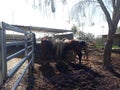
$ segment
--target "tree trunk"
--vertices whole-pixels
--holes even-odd
[[[112,40],[109,40],[108,38],[106,45],[105,46],[103,58],[104,66],[108,68],[111,67],[111,57],[112,45]]]
[[[114,32],[109,32],[108,36],[105,47],[103,57],[104,66],[108,69],[111,69],[112,68],[111,59],[112,46],[114,37]],[[109,31],[116,31],[112,29],[114,28],[110,28]]]

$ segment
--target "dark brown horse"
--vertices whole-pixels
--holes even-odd
[[[51,40],[48,36],[46,36],[42,38],[41,41],[41,60],[48,60],[53,58],[55,51],[54,46]]]
[[[78,55],[79,59],[79,63],[81,63],[82,54],[82,50],[85,50],[85,54],[87,54],[87,43],[85,41],[71,40],[65,39],[67,40],[62,41],[64,42],[64,45],[62,53],[62,59],[66,59],[67,53],[67,51],[72,50]]]

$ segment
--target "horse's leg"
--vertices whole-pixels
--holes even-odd
[[[84,56],[83,58],[87,60],[88,58],[88,51],[86,47],[84,50],[83,48]]]
[[[85,54],[86,58],[85,58],[87,61],[88,57],[88,51],[85,51]]]
[[[82,58],[85,59],[86,57],[86,53],[83,49],[82,51]]]
[[[67,54],[67,50],[64,48],[62,52],[62,59],[66,59]]]
[[[75,50],[77,55],[78,55],[79,59],[79,63],[81,63],[82,53],[81,51],[77,50]]]

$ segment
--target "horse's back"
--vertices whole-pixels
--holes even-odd
[[[54,53],[54,46],[52,42],[48,39],[42,39],[41,44],[41,55],[42,59],[51,59],[53,57]]]

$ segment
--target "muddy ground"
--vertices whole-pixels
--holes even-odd
[[[103,55],[103,51],[99,50],[93,50],[89,52],[89,56],[88,60],[82,59],[82,64],[80,64],[79,65],[77,57],[75,60],[71,60],[71,58],[67,60],[53,59],[55,60],[47,60],[41,61],[40,58],[40,52],[38,52],[37,53],[34,66],[35,67],[33,73],[31,74],[25,74],[17,90],[120,90],[120,54],[116,54],[112,53],[112,63],[114,70],[109,71],[104,68],[103,67],[103,63],[102,59]],[[13,90],[10,88],[12,88],[15,82],[16,82],[20,75],[23,71],[25,66],[23,64],[23,66],[11,79],[7,80],[5,84],[3,85],[3,89],[1,90]],[[9,62],[8,63],[8,72],[13,66],[13,64],[18,63],[21,57],[19,57]],[[15,52],[15,49],[9,48],[11,49],[7,51]],[[39,47],[38,50],[39,51]],[[18,47],[17,48],[18,50]]]
[[[78,63],[77,59],[75,60],[65,60],[67,61],[61,60],[50,60],[39,62],[38,60],[36,64],[34,64],[35,68],[32,75],[28,75],[28,80],[26,80],[26,85],[27,83],[26,90],[120,90],[120,54],[112,54],[112,63],[114,70],[110,71],[107,70],[103,68],[103,62],[102,60],[103,52],[99,50],[95,51],[91,51],[89,54],[89,56],[88,60],[83,59],[81,64]]]

